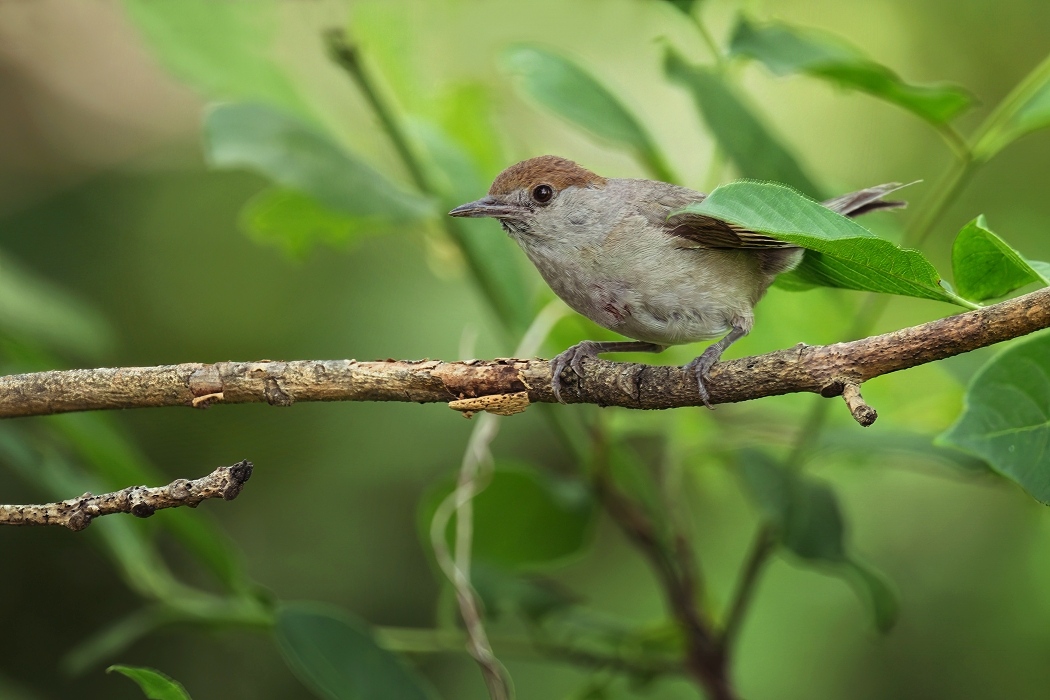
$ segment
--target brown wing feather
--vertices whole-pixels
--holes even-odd
[[[706,195],[683,188],[667,185],[669,189],[653,202],[648,211],[643,212],[652,222],[664,226],[668,233],[680,239],[684,247],[723,248],[763,250],[794,248],[793,245],[715,218],[694,214],[679,214],[668,218],[670,213],[694,202],[702,202]],[[883,197],[906,186],[898,183],[888,183],[844,195],[822,203],[829,209],[850,217],[854,217],[878,210],[900,208],[906,205],[900,201],[887,201]]]
[[[766,249],[795,247],[789,244],[715,218],[693,214],[681,214],[668,218],[671,213],[689,204],[702,202],[707,195],[681,187],[660,183],[663,190],[640,206],[640,211],[651,223],[661,226],[671,235],[679,239],[682,247],[690,248]]]

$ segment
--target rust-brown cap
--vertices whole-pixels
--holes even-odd
[[[547,184],[559,191],[571,186],[585,187],[592,186],[603,187],[607,180],[567,159],[551,155],[543,155],[520,162],[505,169],[495,180],[489,190],[489,195],[504,195],[521,188],[531,189],[541,184]]]

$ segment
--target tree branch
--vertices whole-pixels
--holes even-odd
[[[206,407],[213,403],[266,403],[285,407],[299,401],[363,401],[448,402],[488,397],[460,410],[483,410],[487,401],[503,405],[507,395],[515,394],[516,411],[536,402],[554,403],[550,365],[546,360],[500,359],[489,361],[442,362],[433,360],[360,362],[355,360],[193,363],[165,366],[54,371],[0,377],[0,417],[30,416],[89,410],[170,406]],[[708,386],[712,403],[730,403],[796,392],[813,392],[829,397],[878,376],[935,361],[1050,327],[1050,289],[1044,289],[995,305],[878,336],[824,346],[798,345],[792,348],[718,364],[712,370]],[[693,376],[681,368],[598,360],[586,361],[587,375],[562,392],[567,402],[645,409],[660,409],[701,405]],[[873,410],[859,413],[873,419]],[[856,397],[847,396],[853,410]]]
[[[205,499],[220,498],[229,501],[237,497],[253,470],[253,463],[243,460],[231,466],[220,466],[207,476],[194,480],[179,479],[163,487],[136,486],[97,496],[87,493],[80,497],[42,505],[0,505],[0,525],[59,525],[75,531],[84,530],[94,518],[115,513],[129,513],[142,518],[150,517],[156,510],[184,506],[195,507]]]

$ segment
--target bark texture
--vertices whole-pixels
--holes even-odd
[[[172,406],[204,408],[215,403],[265,403],[285,407],[299,401],[388,401],[453,403],[458,410],[469,411],[511,403],[515,412],[534,402],[555,402],[551,387],[551,367],[547,360],[509,358],[455,362],[393,360],[366,362],[354,360],[191,363],[167,366],[66,370],[0,377],[0,417],[34,416],[77,411]],[[874,421],[874,411],[862,404],[857,386],[874,377],[945,358],[1050,327],[1050,289],[1044,289],[1002,303],[882,335],[824,346],[798,345],[788,349],[722,363],[713,367],[708,384],[712,403],[730,403],[795,392],[811,392],[830,397],[845,394],[849,408],[861,423]],[[578,381],[568,375],[564,397],[567,402],[644,409],[661,409],[702,405],[693,376],[679,367],[614,362],[599,359],[585,362],[586,375]],[[464,404],[463,399],[491,398]]]
[[[153,515],[157,510],[182,506],[195,507],[204,500],[214,498],[235,499],[253,472],[252,462],[242,461],[233,465],[219,467],[207,476],[195,480],[179,479],[163,487],[136,486],[101,495],[86,493],[78,498],[42,505],[0,505],[0,525],[43,525],[62,526],[74,531],[84,530],[94,518],[115,513],[128,513],[144,518]]]

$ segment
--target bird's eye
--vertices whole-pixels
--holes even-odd
[[[534,200],[540,203],[546,203],[552,199],[554,192],[552,187],[546,184],[542,184],[534,188],[532,195]]]

